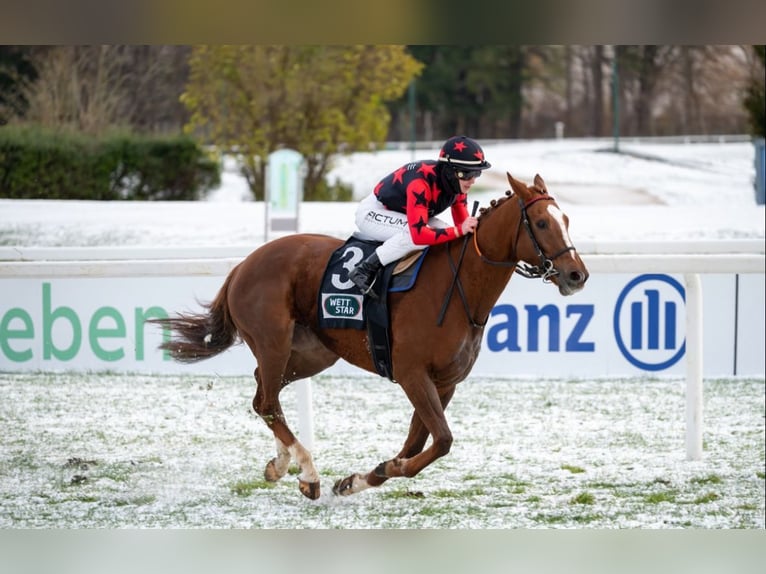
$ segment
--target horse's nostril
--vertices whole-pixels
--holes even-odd
[[[588,277],[588,275],[578,271],[574,271],[570,273],[570,279],[572,283],[576,284],[585,283]]]

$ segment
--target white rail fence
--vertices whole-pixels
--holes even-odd
[[[743,240],[719,240],[664,242],[581,242],[578,249],[592,274],[653,273],[684,274],[686,297],[686,454],[688,460],[699,460],[702,456],[703,412],[703,342],[702,291],[700,274],[765,274],[766,260],[763,238]],[[89,248],[28,248],[0,247],[0,278],[111,277],[224,276],[252,250],[253,246],[237,247],[139,248]],[[310,381],[298,387],[299,433],[303,442],[311,449],[313,437]]]

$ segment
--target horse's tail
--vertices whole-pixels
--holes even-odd
[[[234,344],[238,339],[238,331],[231,317],[227,299],[229,286],[234,275],[235,268],[227,277],[214,300],[207,304],[202,304],[208,312],[197,314],[176,314],[174,317],[151,319],[146,322],[162,325],[163,329],[167,329],[177,336],[164,341],[158,348],[168,351],[174,360],[185,363],[192,363],[204,360],[220,354]]]

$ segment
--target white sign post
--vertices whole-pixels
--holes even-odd
[[[268,231],[277,231],[298,232],[298,209],[303,193],[303,179],[305,175],[305,166],[303,158],[297,151],[289,149],[281,149],[270,154],[266,172],[265,199],[265,209],[266,219],[264,229],[264,241],[268,241]]]
[[[298,208],[303,195],[303,179],[305,175],[305,163],[300,153],[291,149],[281,149],[270,154],[266,170],[264,242],[268,241],[269,231],[297,232],[299,228],[298,221]],[[304,446],[310,450],[313,448],[313,417],[310,378],[295,382],[299,425],[298,434]]]

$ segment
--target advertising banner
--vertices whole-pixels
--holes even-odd
[[[598,377],[603,376],[683,374],[685,370],[685,297],[683,276],[659,274],[611,274],[592,276],[583,291],[570,297],[560,296],[555,286],[515,276],[489,315],[479,358],[471,374],[478,376]],[[39,278],[1,278],[0,288],[0,371],[105,370],[128,372],[248,374],[257,366],[247,347],[239,344],[218,357],[195,364],[177,364],[157,348],[167,334],[144,320],[180,312],[201,312],[200,302],[211,301],[224,281],[222,277]],[[704,376],[750,375],[764,376],[764,364],[764,275],[709,275],[702,275],[703,299]],[[341,361],[330,372],[358,372],[355,368]]]

